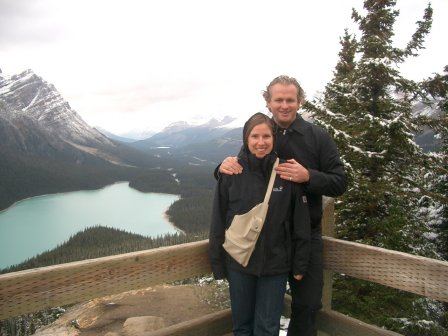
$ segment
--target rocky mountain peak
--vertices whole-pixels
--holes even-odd
[[[31,134],[38,132],[42,134],[46,134],[53,138],[73,145],[88,146],[106,145],[113,146],[113,143],[106,137],[83,121],[77,112],[71,108],[69,104],[60,94],[53,85],[47,82],[37,75],[30,68],[19,74],[0,77],[0,118],[14,128],[15,138],[25,139]]]
[[[185,121],[177,121],[179,122],[174,122],[165,127],[162,132],[169,133],[171,133],[181,131],[190,127],[192,127]]]

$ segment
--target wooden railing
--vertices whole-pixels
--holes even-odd
[[[124,254],[22,271],[0,275],[0,320],[53,307],[72,304],[95,298],[193,277],[210,274],[208,255],[208,240],[203,241]],[[323,334],[348,336],[395,335],[399,334],[356,320],[332,310],[331,303],[332,273],[336,272],[417,294],[448,303],[448,262],[441,261],[331,238],[334,221],[334,207],[331,199],[326,199],[323,218],[325,283],[323,298],[324,307],[318,316],[318,326]],[[222,335],[231,331],[231,311],[227,309],[204,317],[159,330],[150,334],[154,336],[171,335]],[[288,317],[290,299],[286,296],[284,314]]]

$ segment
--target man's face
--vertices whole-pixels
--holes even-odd
[[[299,103],[297,99],[297,88],[292,84],[286,85],[278,83],[271,86],[271,100],[267,102],[267,106],[273,115],[275,121],[280,127],[285,128],[289,127],[294,121],[296,117],[296,113],[300,107]]]

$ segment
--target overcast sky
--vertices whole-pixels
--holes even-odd
[[[212,117],[233,116],[248,116],[263,109],[265,105],[260,93],[274,76],[285,74],[297,77],[310,98],[330,80],[340,51],[339,39],[346,28],[360,36],[350,16],[353,7],[363,14],[363,0],[260,0],[256,1],[230,0],[222,1],[204,0],[0,0],[0,68],[6,76],[30,69],[57,88],[62,95],[87,123],[121,134],[133,129],[146,129],[158,131],[172,122],[183,120],[195,123]],[[404,75],[417,80],[442,72],[448,63],[446,37],[448,30],[448,0],[431,0],[434,11],[433,26],[420,57],[410,60],[402,68]],[[423,0],[397,0],[397,8],[400,12],[395,28],[397,47],[404,47],[415,30],[415,22],[421,19],[428,2]]]

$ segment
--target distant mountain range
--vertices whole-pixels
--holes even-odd
[[[235,127],[235,118],[226,117],[222,120],[212,119],[206,123],[199,125],[190,125],[186,122],[182,122],[171,124],[162,131],[147,139],[129,143],[129,146],[147,153],[182,158],[194,164],[198,164],[205,161],[216,164],[227,156],[237,154],[242,144],[242,127]]]
[[[59,93],[54,86],[37,75],[31,69],[9,77],[0,73],[0,210],[21,199],[41,194],[84,189],[94,189],[121,180],[130,180],[151,169],[170,170],[174,167],[191,166],[214,166],[227,156],[237,154],[242,144],[242,127],[244,122],[228,116],[221,120],[213,119],[201,125],[190,125],[186,122],[180,122],[169,125],[162,131],[146,139],[137,141],[117,136],[102,129],[98,130],[88,125]],[[437,143],[429,129],[425,134],[418,137],[417,142],[430,149],[436,148]]]

